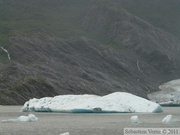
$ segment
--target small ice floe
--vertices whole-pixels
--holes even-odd
[[[133,116],[131,118],[131,123],[140,123],[140,121],[137,115]]]
[[[28,116],[21,116],[17,118],[14,119],[2,120],[2,122],[35,122],[39,119],[33,114],[29,114]]]
[[[64,132],[66,133],[61,133],[58,135],[70,135],[69,132]]]
[[[162,121],[162,123],[167,124],[171,124],[173,122],[172,117],[172,115],[167,115]]]

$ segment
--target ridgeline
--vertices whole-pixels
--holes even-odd
[[[160,7],[164,10],[159,10],[158,6],[154,7],[150,6],[147,10],[141,5],[138,2],[144,2],[144,5],[153,4],[154,0],[146,2],[141,0],[136,1],[114,0],[112,1],[104,0],[14,0],[0,1],[0,104],[22,104],[31,98],[39,98],[47,96],[53,96],[61,94],[92,94],[103,95],[118,91],[125,91],[146,98],[148,93],[153,92],[158,90],[158,86],[167,81],[178,78],[180,74],[180,59],[179,55],[180,47],[179,37],[180,33],[178,30],[180,22],[180,18],[171,15],[179,9],[180,2],[176,0],[169,4],[170,0],[158,0],[157,6],[163,3]],[[160,19],[164,12],[166,8],[169,8],[165,17]],[[175,21],[166,20],[166,17],[172,18]],[[160,24],[169,24],[164,26]],[[150,11],[152,7],[153,12]]]

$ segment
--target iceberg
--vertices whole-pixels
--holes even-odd
[[[153,101],[158,103],[162,106],[180,106],[180,79],[176,79],[178,80],[173,80],[163,84],[159,86],[159,90],[161,91],[155,92],[148,94],[148,98]]]
[[[163,117],[162,123],[167,124],[171,124],[173,122],[172,117],[172,115],[167,115],[164,119]]]
[[[147,112],[156,113],[163,112],[163,111],[160,105],[158,104],[138,96],[129,93],[123,92],[116,92],[111,94],[103,96],[91,95],[86,94],[84,95],[61,95],[53,97],[46,97],[39,99],[34,98],[27,101],[21,109],[21,111],[25,112],[29,111],[42,112],[50,112],[71,113],[117,113],[124,112],[128,113],[141,112]]]
[[[60,135],[70,135],[69,132],[67,132],[59,134]]]
[[[2,120],[2,122],[35,122],[39,119],[33,114],[29,114],[28,116],[19,116],[19,117],[14,119]]]
[[[133,116],[131,118],[131,123],[140,123],[140,121],[137,115]]]

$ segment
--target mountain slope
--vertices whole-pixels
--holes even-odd
[[[133,50],[139,54],[141,58],[142,57],[156,68],[158,68],[164,70],[164,74],[174,69],[175,65],[174,64],[178,61],[173,61],[178,57],[179,47],[179,43],[176,38],[175,38],[170,34],[163,31],[154,27],[148,23],[132,15],[122,8],[118,8],[120,7],[112,4],[112,3],[108,4],[96,3],[90,9],[84,20],[83,24],[86,29],[98,35],[102,35],[105,37],[104,38],[108,39],[116,44],[116,46],[120,47],[124,47]],[[159,59],[159,61],[156,60]],[[168,65],[166,64],[169,63]]]
[[[115,1],[111,2],[104,0],[97,1],[91,0],[60,0],[32,0],[22,1],[11,0],[4,1],[0,13],[0,17],[5,19],[0,21],[0,29],[3,30],[0,34],[0,46],[7,50],[10,55],[10,60],[8,59],[6,50],[0,49],[0,104],[22,104],[30,98],[34,97],[38,98],[46,96],[54,96],[60,94],[82,94],[86,93],[91,94],[105,95],[117,91],[126,91],[143,97],[147,97],[147,93],[157,91],[158,86],[165,81],[177,78],[179,74],[179,59],[178,54],[180,42],[172,35],[153,26],[147,22],[131,14]]]
[[[180,9],[179,10],[180,2],[179,0],[145,0],[147,1],[141,0],[118,0],[116,1],[120,2],[123,7],[131,13],[147,21],[156,27],[158,27],[170,33],[171,33],[179,39],[180,39],[180,19],[179,15]]]

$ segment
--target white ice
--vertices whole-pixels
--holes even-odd
[[[163,84],[159,86],[160,91],[152,93],[148,95],[149,99],[155,102],[157,102],[162,105],[168,105],[170,106],[177,105],[175,106],[180,105],[180,79],[176,79],[178,80],[173,80],[169,82]]]
[[[162,123],[167,124],[171,124],[173,122],[172,117],[172,115],[167,115],[164,119],[163,117]]]
[[[140,123],[139,117],[136,115],[135,116],[131,116],[131,123]]]
[[[66,133],[61,133],[58,135],[70,135],[69,132],[64,132]]]
[[[38,119],[34,114],[30,114],[27,116],[21,116],[17,118],[14,119],[2,120],[2,122],[34,122],[38,120]]]
[[[27,111],[48,112],[61,112],[80,113],[87,113],[85,112],[91,113],[93,112],[98,113],[102,113],[109,112],[107,113],[118,112],[155,112],[155,113],[163,111],[160,105],[158,104],[143,98],[134,95],[129,93],[121,92],[116,92],[111,94],[103,96],[91,95],[63,95],[52,97],[46,97],[39,99],[35,99],[35,98],[30,100],[25,103],[21,110],[22,111],[26,112]]]

